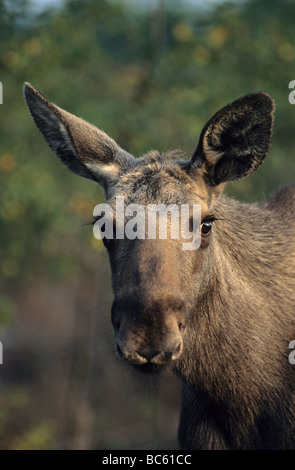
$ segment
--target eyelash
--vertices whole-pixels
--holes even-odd
[[[208,215],[203,219],[201,223],[212,222],[212,224],[215,220],[219,220],[212,214],[211,214],[209,215]]]

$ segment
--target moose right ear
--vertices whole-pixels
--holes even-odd
[[[58,107],[49,101],[36,89],[30,83],[25,83],[24,90],[25,99],[35,123],[52,149],[69,169],[74,172],[83,177],[95,180],[105,188],[110,181],[116,180],[121,172],[133,165],[135,158],[123,150],[117,145],[115,141],[102,131],[82,119],[77,117]]]
[[[274,102],[268,93],[258,92],[249,94],[224,107],[212,117],[202,131],[198,146],[190,162],[193,167],[203,167],[207,174],[212,185],[217,185],[239,179],[252,173],[262,164],[268,152],[270,146],[272,133],[274,106]]]

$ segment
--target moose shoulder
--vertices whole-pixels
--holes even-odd
[[[153,204],[201,204],[200,245],[197,250],[183,251],[181,239],[104,239],[110,259],[114,297],[111,313],[118,355],[143,373],[169,367],[183,380],[183,393],[179,432],[180,446],[187,449],[295,449],[295,369],[288,360],[288,346],[295,336],[295,188],[281,189],[261,204],[245,204],[220,196],[225,184],[251,174],[262,164],[270,147],[273,120],[274,104],[270,96],[263,92],[249,94],[224,107],[211,118],[202,131],[197,148],[191,159],[182,159],[176,151],[160,155],[154,151],[136,159],[120,147],[102,131],[49,102],[31,84],[25,84],[25,97],[33,119],[52,149],[73,172],[97,182],[103,187],[108,204],[113,207],[117,196],[123,197],[125,204],[139,204],[144,207]]]

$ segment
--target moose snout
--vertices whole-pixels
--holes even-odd
[[[150,299],[147,304],[143,304],[141,298],[134,303],[130,298],[126,305],[125,300],[120,302],[120,299],[115,299],[112,309],[112,320],[116,336],[116,344],[119,357],[135,365],[143,365],[148,363],[156,365],[161,365],[166,364],[177,359],[181,356],[183,348],[183,335],[185,328],[184,302],[174,297],[173,302],[170,296],[168,303],[167,298],[155,301]]]
[[[136,340],[130,340],[126,342],[122,341],[119,337],[117,340],[117,354],[123,359],[135,365],[141,365],[149,363],[157,365],[163,365],[179,358],[182,352],[183,345],[182,338],[177,336],[168,342],[167,340],[161,344],[158,348],[155,348],[153,344],[138,345]]]

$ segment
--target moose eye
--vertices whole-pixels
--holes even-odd
[[[94,219],[93,224],[94,228],[93,229],[94,236],[102,241],[104,245],[108,250],[112,249],[115,243],[114,238],[116,231],[115,224],[107,218],[106,219],[105,213],[102,215],[100,215]]]
[[[101,228],[103,234],[102,241],[104,245],[107,250],[111,250],[114,248],[115,244],[115,231],[116,229],[114,224],[111,229],[111,231],[109,227],[109,232],[106,228],[104,224]]]
[[[114,239],[104,237],[103,236],[102,241],[106,249],[111,250],[114,245]]]
[[[201,228],[201,235],[204,237],[208,237],[210,234],[212,228],[213,222],[211,221],[206,221],[202,223]]]

